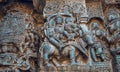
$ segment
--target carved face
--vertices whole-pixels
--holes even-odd
[[[87,26],[84,24],[80,24],[80,28],[82,32],[83,35],[89,33],[91,31],[89,31]]]
[[[103,51],[102,47],[100,43],[96,43],[98,44],[94,44],[94,48],[96,49],[96,54],[100,54],[104,52]]]
[[[65,22],[66,24],[71,23],[73,23],[72,18],[68,17],[65,19]]]
[[[48,34],[49,36],[53,36],[54,34],[54,28],[49,28],[48,30]]]
[[[72,33],[72,28],[70,24],[66,24],[65,26],[65,30],[70,33]]]
[[[110,21],[115,19],[116,17],[116,16],[112,14],[108,16],[108,20]]]
[[[98,37],[103,36],[104,36],[105,33],[101,30],[97,30],[96,32],[96,36],[100,36]]]
[[[50,19],[49,26],[50,27],[54,27],[55,25],[55,23],[53,19],[51,21]]]
[[[98,23],[94,22],[92,25],[92,29],[98,29],[99,27]]]
[[[63,22],[63,21],[62,17],[58,16],[56,19],[56,24],[62,24]]]
[[[64,29],[61,25],[61,27],[59,26],[60,27],[55,27],[55,32],[59,33],[63,33]]]
[[[120,28],[120,21],[118,21],[114,23],[110,25],[109,24],[108,30],[109,28],[110,33],[115,33],[113,32]]]

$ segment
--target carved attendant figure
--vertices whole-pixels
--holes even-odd
[[[120,49],[120,19],[116,19],[112,21],[111,20],[111,24],[110,22],[107,27],[108,27],[108,28],[109,33],[108,31],[109,38],[108,36],[108,41],[110,44],[110,46],[111,52],[118,53],[119,53]]]
[[[100,28],[99,24],[97,22],[93,22],[91,26],[91,30],[94,38],[95,40],[94,39],[95,42],[92,49],[91,50],[92,56],[94,61],[98,61],[98,59],[96,58],[100,57],[103,62],[105,60],[105,56],[103,50],[104,47],[105,49],[104,44],[101,44],[105,42],[101,41],[106,39],[105,35],[107,34],[101,29]]]

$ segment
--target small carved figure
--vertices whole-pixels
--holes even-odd
[[[115,20],[110,23],[109,23],[107,27],[108,27],[108,28],[109,33],[108,31],[109,38],[108,36],[108,41],[110,45],[111,52],[115,54],[119,54],[120,40],[120,20],[119,19],[115,19]]]
[[[79,34],[80,40],[79,38],[80,44],[80,45],[83,49],[84,51],[84,55],[85,53],[90,60],[92,58],[88,55],[89,51],[88,53],[89,49],[91,49],[94,44],[94,41],[91,33],[89,29],[88,31],[88,28],[86,24],[80,24],[79,27]],[[91,65],[91,60],[90,63]]]
[[[69,18],[69,17],[65,19],[65,24],[66,22],[65,26],[64,30],[65,29],[64,33],[68,40],[73,40],[74,41],[72,45],[85,55],[87,57],[88,56],[87,49],[86,51],[85,47],[82,46],[81,41],[79,45],[78,42],[77,43],[76,38],[80,40],[81,40],[79,36],[80,34],[79,35],[80,30],[78,25],[73,22],[75,20],[73,18]]]
[[[25,37],[23,41],[23,42],[20,43],[20,47],[19,50],[20,48],[20,53],[21,57],[17,60],[18,65],[17,68],[23,70],[27,71],[25,70],[31,70],[32,68],[32,71],[35,71],[35,66],[32,64],[34,64],[34,58],[38,58],[37,57],[37,50],[39,47],[40,41],[38,40],[40,40],[39,36],[36,32],[36,30],[31,26],[33,25],[30,24],[26,25]],[[33,63],[31,64],[29,59],[32,57],[33,58],[33,60],[32,58]]]
[[[93,22],[91,25],[91,30],[94,38],[94,42],[95,42],[93,46],[93,48],[91,48],[91,50],[92,56],[94,61],[98,61],[98,59],[96,58],[100,57],[103,62],[105,59],[105,55],[103,49],[104,48],[106,48],[104,45],[106,38],[106,34],[104,30],[103,31],[100,25],[101,24],[96,23],[98,22]]]
[[[110,34],[114,34],[114,32],[118,31],[120,28],[120,21],[112,21],[115,23],[110,22],[112,23],[108,24],[108,29]]]
[[[80,28],[79,32],[80,36],[83,40],[84,41],[85,41],[87,45],[93,45],[94,43],[91,32],[90,32],[85,24],[80,24],[79,28],[80,26]],[[84,47],[86,47],[85,45]]]

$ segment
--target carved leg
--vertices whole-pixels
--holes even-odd
[[[69,52],[70,57],[70,61],[71,65],[72,65],[76,64],[75,59],[75,48],[71,46],[69,47],[71,48]]]
[[[102,53],[101,56],[102,61],[106,60],[105,59],[105,54]]]
[[[49,54],[47,53],[45,53],[44,56],[45,65],[47,66],[51,66],[51,64],[49,62],[49,56],[48,58]]]
[[[94,61],[97,61],[97,59],[94,48],[91,48],[91,55]]]
[[[105,56],[103,51],[102,48],[98,48],[97,52],[95,53],[98,54],[99,54],[103,62],[105,60]]]
[[[77,14],[75,13],[73,13],[73,17],[75,18],[75,22],[77,22]]]
[[[55,65],[56,66],[60,66],[60,65],[55,58],[53,58],[53,62]]]

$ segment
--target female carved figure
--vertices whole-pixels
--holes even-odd
[[[110,23],[109,23],[107,27],[108,28],[108,32],[109,38],[108,36],[108,41],[110,44],[110,46],[111,52],[118,53],[119,53],[120,47],[120,19],[116,19],[114,20]]]
[[[97,22],[92,22],[90,25],[90,29],[93,35],[94,40],[95,44],[94,42],[93,47],[91,50],[91,53],[94,61],[104,61],[105,59],[104,49],[105,49],[107,45],[107,43],[105,47],[105,44],[107,39],[106,38],[106,31],[105,33],[103,25],[101,25]],[[100,58],[100,59],[99,60],[99,58]]]

